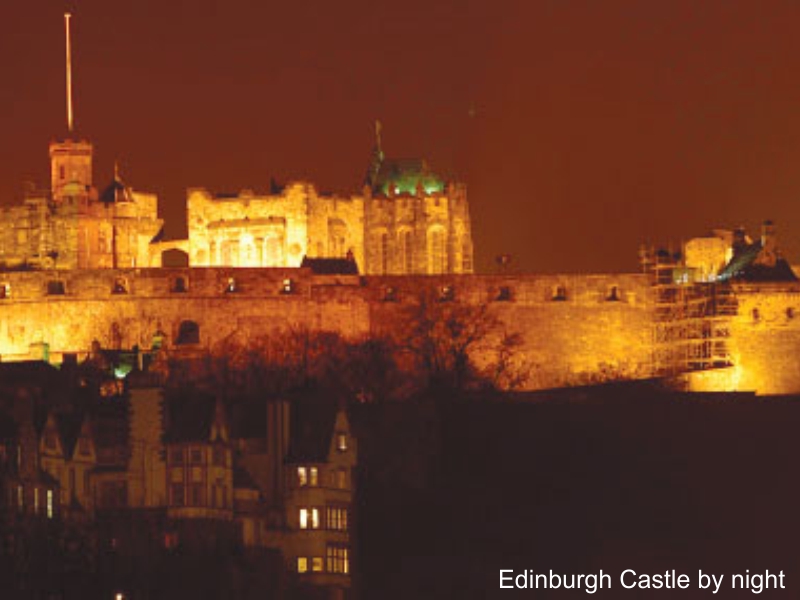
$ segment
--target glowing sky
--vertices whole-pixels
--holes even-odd
[[[0,43],[0,149],[0,204],[19,202],[24,179],[47,183],[47,142],[65,132],[63,12],[72,11],[76,128],[96,144],[96,183],[110,182],[115,158],[132,187],[158,193],[171,235],[181,235],[186,187],[201,186],[217,191],[266,190],[270,180],[310,179],[323,189],[358,192],[370,157],[374,118],[382,120],[384,149],[389,156],[425,156],[435,170],[467,181],[479,269],[492,269],[495,254],[511,253],[515,269],[543,272],[637,270],[637,250],[642,241],[677,244],[716,227],[757,226],[765,217],[774,219],[789,261],[800,264],[800,6],[788,1],[498,1],[448,0],[276,2],[235,0],[190,2],[81,0],[74,3],[6,1]]]

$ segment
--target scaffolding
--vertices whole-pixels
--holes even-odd
[[[642,253],[644,271],[649,274],[652,282],[653,326],[652,373],[656,376],[672,376],[683,373],[728,367],[733,365],[729,347],[731,317],[737,315],[738,305],[735,296],[729,284],[721,282],[702,282],[694,281],[692,272],[679,264],[679,257],[665,251]]]

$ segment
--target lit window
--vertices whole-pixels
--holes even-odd
[[[349,560],[347,547],[335,545],[328,545],[326,549],[327,567],[327,571],[331,573],[349,574]]]
[[[52,519],[54,514],[53,501],[53,490],[47,490],[46,495],[46,504],[47,518]]]
[[[283,279],[281,291],[284,294],[290,294],[294,293],[295,289],[295,285],[293,280],[289,278]]]
[[[297,557],[297,573],[304,573],[308,572],[308,559],[305,557]]]
[[[235,282],[234,278],[228,278],[225,289],[225,293],[235,293],[238,289]]]
[[[312,560],[312,571],[315,572],[322,572],[323,570],[323,561],[322,557],[313,557]]]
[[[337,433],[337,442],[336,446],[338,451],[343,452],[348,449],[347,436],[345,433]]]
[[[310,467],[309,472],[309,486],[318,486],[318,471],[317,467]]]
[[[6,283],[0,283],[0,299],[5,299],[10,297],[10,290],[11,292],[10,284]]]
[[[299,511],[299,523],[300,529],[319,529],[320,525],[319,508],[301,508]]]
[[[348,512],[346,508],[342,507],[332,507],[330,506],[326,508],[326,529],[336,531],[347,531],[348,527]]]
[[[454,290],[452,286],[442,286],[439,291],[439,301],[444,302],[452,301],[454,298]]]
[[[308,476],[306,467],[297,467],[297,475],[298,479],[297,480],[298,486],[304,486],[308,485]]]
[[[347,474],[346,470],[342,469],[338,469],[335,473],[335,486],[339,489],[347,489]]]
[[[39,509],[39,490],[38,488],[34,488],[34,513],[38,515]]]

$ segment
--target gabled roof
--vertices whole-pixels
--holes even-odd
[[[323,275],[358,275],[358,269],[356,261],[350,258],[314,258],[304,257],[300,268],[310,268],[314,274]]]
[[[336,401],[329,397],[317,396],[313,397],[297,398],[291,403],[290,420],[290,439],[286,462],[327,462],[334,432],[338,408]]]
[[[214,396],[197,395],[192,397],[172,398],[165,402],[166,420],[164,439],[165,443],[202,442],[212,441],[212,435],[215,424],[227,427],[224,411]]]

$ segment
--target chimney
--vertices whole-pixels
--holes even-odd
[[[286,490],[285,461],[289,450],[290,428],[290,403],[284,399],[272,399],[267,406],[267,448],[269,471],[269,485],[268,496],[282,503]]]

